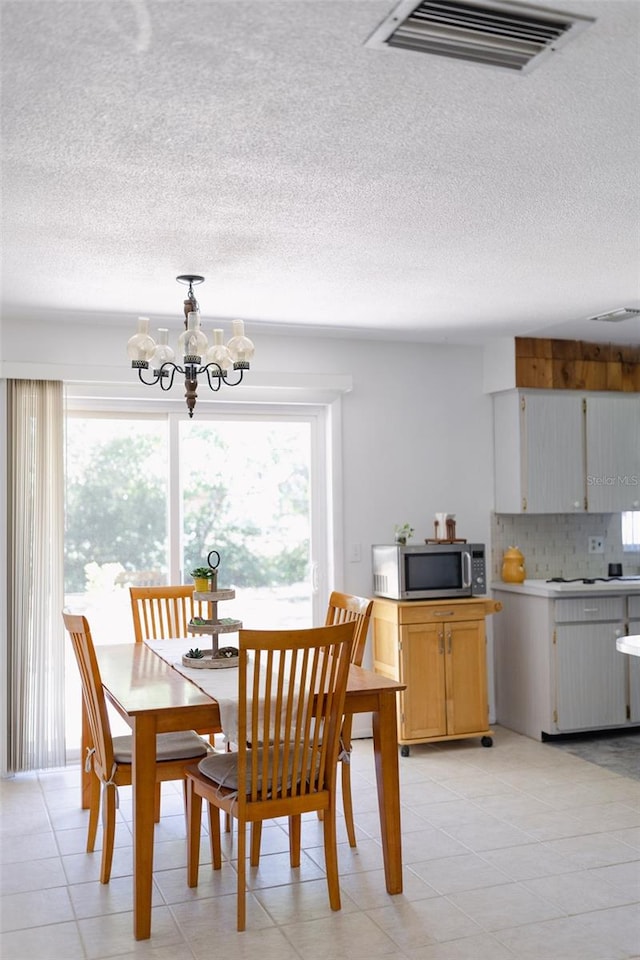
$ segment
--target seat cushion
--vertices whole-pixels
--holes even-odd
[[[203,775],[219,786],[231,790],[238,791],[238,752],[226,752],[217,754],[211,754],[200,761],[198,768]],[[287,791],[291,788],[293,779],[293,755],[289,754],[288,771],[285,785]],[[251,750],[247,750],[247,795],[251,794],[252,782],[250,765],[251,763]],[[268,750],[267,769],[267,780],[271,781],[273,774],[273,749],[271,746]],[[258,762],[260,773],[257,788],[259,794],[262,789],[262,767],[263,749],[258,748]],[[283,756],[279,754],[278,784],[283,780]],[[270,790],[267,796],[271,796]]]
[[[165,761],[194,758],[206,755],[208,751],[207,745],[201,737],[193,731],[181,731],[156,735],[156,760]],[[118,763],[125,763],[130,764],[132,760],[132,739],[130,735],[113,737],[114,760]]]

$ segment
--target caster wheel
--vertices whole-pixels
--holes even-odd
[[[400,753],[402,757],[408,757],[410,754],[410,750],[409,746],[403,745],[402,745],[400,749]]]
[[[488,736],[483,736],[481,739],[481,743],[483,747],[490,747],[493,745],[493,741],[492,737]]]

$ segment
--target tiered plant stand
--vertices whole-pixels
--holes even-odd
[[[242,621],[230,618],[218,619],[218,602],[235,599],[235,590],[229,589],[204,592],[194,592],[194,600],[208,603],[210,616],[206,619],[197,619],[189,622],[188,631],[190,635],[199,635],[210,636],[212,641],[211,648],[201,650],[204,656],[200,658],[194,658],[184,654],[182,658],[183,665],[195,668],[226,668],[236,666],[238,662],[238,651],[236,647],[219,645],[219,635],[229,633],[235,633],[243,627]]]

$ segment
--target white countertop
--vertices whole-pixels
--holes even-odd
[[[585,584],[581,582],[565,583],[552,583],[545,580],[527,579],[522,583],[518,584],[499,581],[493,581],[490,586],[492,592],[501,591],[530,595],[547,597],[591,595],[628,594],[640,594],[640,579],[618,580]]]

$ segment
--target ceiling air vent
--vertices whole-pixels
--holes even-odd
[[[624,308],[619,308],[600,315],[590,317],[589,320],[607,322],[620,322],[630,318],[635,317],[640,315],[640,309],[626,307]]]
[[[457,2],[453,0],[426,0],[416,5],[415,0],[403,0],[364,44],[378,49],[399,48],[512,69],[523,72],[532,69],[543,57],[555,51],[571,37],[591,23],[594,19],[532,6],[507,2]]]

